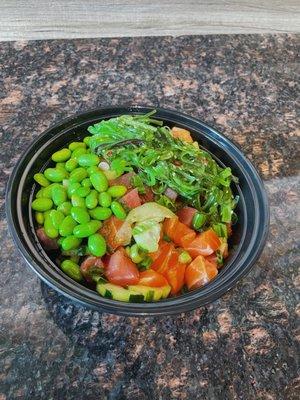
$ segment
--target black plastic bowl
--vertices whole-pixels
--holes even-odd
[[[233,174],[239,178],[239,184],[232,188],[240,197],[236,212],[238,216],[238,222],[234,227],[230,245],[230,255],[225,265],[216,278],[203,288],[179,296],[154,303],[124,303],[100,297],[97,293],[74,281],[64,274],[47,255],[41,246],[35,234],[33,218],[30,205],[36,188],[33,179],[33,175],[46,167],[53,152],[74,140],[82,139],[87,133],[87,127],[101,120],[118,116],[122,114],[137,114],[149,112],[154,107],[134,107],[110,107],[94,110],[69,118],[50,128],[38,137],[30,146],[18,162],[9,180],[6,199],[6,208],[9,226],[15,242],[28,264],[40,278],[52,287],[72,299],[99,310],[124,315],[156,315],[173,314],[188,311],[202,306],[215,300],[231,288],[249,271],[259,256],[265,243],[268,230],[269,220],[268,202],[262,182],[254,167],[234,144],[218,132],[199,120],[171,110],[157,109],[156,118],[163,120],[166,125],[183,127],[192,132],[193,138],[199,142],[201,146],[208,150],[219,163],[231,167]]]

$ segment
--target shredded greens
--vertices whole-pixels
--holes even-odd
[[[192,205],[207,216],[206,226],[221,223],[228,223],[235,219],[234,209],[238,201],[238,196],[233,196],[230,185],[238,180],[233,176],[230,168],[221,168],[208,152],[202,149],[195,143],[187,143],[173,137],[168,126],[163,126],[163,122],[152,118],[156,110],[144,115],[124,115],[106,120],[89,127],[88,130],[92,135],[89,143],[92,150],[110,163],[115,163],[118,167],[122,159],[122,171],[128,171],[133,170],[137,172],[136,185],[141,194],[144,189],[144,185],[150,186],[155,195],[158,203],[174,210],[176,205],[164,195],[165,189],[170,188],[180,195],[180,202]]]

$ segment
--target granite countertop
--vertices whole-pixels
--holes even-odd
[[[233,399],[250,400],[297,399],[300,394],[300,381],[298,376],[297,343],[299,336],[296,323],[297,309],[296,285],[300,282],[296,272],[299,264],[299,231],[296,226],[299,183],[297,176],[296,142],[300,132],[296,117],[299,35],[276,35],[196,36],[153,38],[37,41],[0,43],[1,67],[0,115],[1,127],[1,273],[1,312],[0,400],[15,399],[129,399],[133,400],[164,399]],[[4,210],[4,191],[9,174],[26,146],[45,129],[62,118],[98,106],[125,103],[158,105],[179,110],[199,118],[216,127],[241,147],[261,173],[270,199],[271,221],[269,238],[261,258],[248,276],[222,298],[207,307],[189,313],[170,317],[138,319],[104,314],[84,308],[59,295],[40,281],[26,265],[8,234]]]

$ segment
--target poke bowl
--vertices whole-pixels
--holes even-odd
[[[9,227],[16,245],[28,264],[43,281],[64,295],[87,306],[109,313],[140,316],[174,314],[192,310],[218,299],[248,273],[260,255],[266,240],[269,222],[268,202],[262,182],[254,167],[237,146],[216,130],[199,120],[172,110],[151,107],[123,106],[101,108],[73,116],[51,127],[34,140],[15,166],[8,183],[6,198],[6,209]]]

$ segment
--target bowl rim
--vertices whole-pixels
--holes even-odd
[[[199,119],[180,112],[176,110],[146,105],[122,105],[118,106],[99,107],[74,114],[53,124],[31,141],[15,165],[7,183],[5,208],[10,232],[17,247],[27,263],[42,280],[56,290],[69,298],[89,307],[102,311],[121,315],[146,316],[173,314],[189,311],[207,304],[221,297],[224,293],[233,288],[240,279],[248,273],[255,263],[263,250],[268,234],[270,215],[267,195],[262,181],[257,171],[251,162],[233,142],[214,128]],[[18,229],[15,224],[13,215],[14,201],[11,190],[13,184],[20,171],[24,179],[26,168],[21,168],[33,148],[54,130],[59,130],[50,140],[59,135],[63,135],[65,130],[77,125],[76,121],[94,114],[111,114],[115,116],[126,113],[135,114],[148,112],[156,108],[160,119],[165,120],[179,119],[183,121],[173,121],[193,130],[201,132],[213,142],[225,145],[225,150],[234,160],[244,175],[251,190],[255,196],[254,200],[256,212],[255,230],[251,238],[251,244],[236,268],[228,269],[222,280],[215,279],[202,288],[177,297],[164,300],[154,303],[125,303],[101,297],[94,291],[86,288],[65,275],[54,273],[55,279],[39,264],[44,261],[37,261],[37,257],[33,257],[28,248],[34,248],[31,242],[25,246],[19,236]],[[95,121],[112,117],[110,115],[104,116],[92,117]],[[89,291],[95,295],[87,298]],[[19,220],[21,227],[23,222]],[[233,258],[231,265],[235,263]],[[24,232],[27,228],[23,226]],[[256,246],[252,247],[255,241]],[[261,221],[257,220],[260,216]]]

